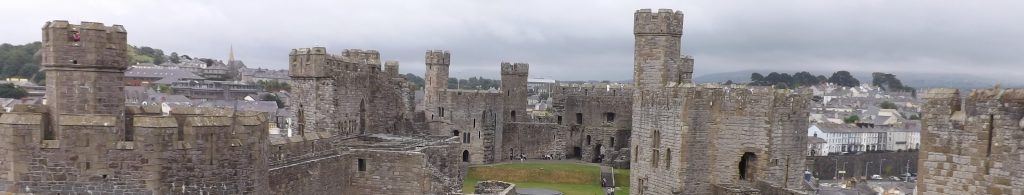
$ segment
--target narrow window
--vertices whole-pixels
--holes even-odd
[[[591,136],[589,135],[587,135],[586,140],[586,145],[590,145],[591,143]]]
[[[477,122],[476,124],[476,119],[473,119],[473,128],[476,128],[476,126]]]
[[[615,148],[615,139],[614,137],[610,137],[610,145],[614,150]]]
[[[659,166],[660,153],[659,152],[657,149],[653,149],[653,152],[651,160],[652,166],[653,167],[655,168]]]
[[[358,171],[366,171],[366,166],[365,159],[358,159]]]
[[[510,114],[512,122],[516,122],[516,111],[511,111],[511,114]]]
[[[656,130],[655,130],[652,136],[652,148],[656,148],[660,147],[660,131]]]
[[[615,118],[615,113],[607,112],[609,113],[605,113],[606,122],[610,123],[614,122]]]
[[[175,117],[175,118],[178,124],[176,127],[177,127],[177,141],[184,141],[184,136],[185,117],[180,115],[176,116]],[[300,117],[300,126],[299,124],[300,130],[300,134],[301,136],[302,128],[302,120]],[[301,111],[300,114],[302,113]]]
[[[671,167],[672,158],[671,157],[671,153],[672,155],[671,149],[666,149],[666,159],[665,168],[668,169]]]
[[[125,132],[124,136],[124,141],[133,141],[134,139],[134,134],[133,115],[129,114],[126,114],[125,117],[124,126]]]
[[[583,123],[583,114],[581,113],[576,113],[576,122],[578,125],[582,125]]]
[[[557,124],[562,124],[562,116],[558,115],[560,116],[557,116]]]
[[[989,117],[988,134],[987,155],[985,156],[991,156],[992,150],[993,140],[995,135],[994,126],[994,115],[989,114]]]
[[[43,128],[43,140],[56,140],[56,133],[53,128],[51,122],[52,124],[49,114],[44,114],[42,118]]]

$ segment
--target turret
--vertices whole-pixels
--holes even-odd
[[[424,98],[425,98],[424,105],[430,108],[434,107],[438,102],[439,94],[443,90],[447,89],[448,85],[450,58],[450,52],[443,50],[428,50],[425,54],[426,73],[425,77]]]
[[[62,20],[47,22],[42,29],[43,33],[41,53],[43,69],[47,74],[46,87],[47,104],[50,108],[50,112],[55,116],[63,114],[101,114],[115,116],[120,116],[124,113],[125,107],[124,83],[123,79],[128,63],[126,32],[121,25],[105,26],[101,23],[89,22],[83,22],[79,25],[71,24]],[[55,123],[60,121],[54,117]]]
[[[327,65],[327,52],[325,47],[314,47],[312,48],[304,48],[292,49],[289,55],[289,76],[295,78],[310,78],[329,77],[331,68]]]
[[[385,72],[387,73],[387,77],[393,78],[400,77],[399,72],[399,61],[389,60],[385,62]]]
[[[660,87],[670,83],[691,83],[692,63],[687,66],[687,62],[692,62],[692,58],[685,58],[680,56],[683,15],[681,11],[674,11],[670,9],[661,9],[656,13],[652,13],[650,9],[640,9],[635,14],[634,32],[635,40],[634,86],[640,90]]]
[[[348,61],[354,63],[358,66],[362,67],[366,67],[366,69],[359,69],[363,72],[377,73],[381,71],[381,63],[379,51],[373,50],[347,49],[343,51],[342,56]]]
[[[504,99],[505,111],[508,112],[503,114],[506,122],[526,122],[527,116],[525,111],[528,106],[527,97],[527,83],[529,68],[529,64],[525,63],[517,63],[501,62],[501,89],[505,94]]]

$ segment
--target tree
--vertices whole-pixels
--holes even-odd
[[[407,80],[415,84],[416,88],[417,89],[421,89],[425,85],[425,81],[423,78],[411,73],[408,73],[404,75],[401,75]]]
[[[759,73],[752,73],[750,79],[752,84],[758,83],[760,81],[764,79],[764,76]]]
[[[259,97],[260,101],[275,101],[277,105],[278,108],[284,108],[285,106],[284,102],[277,96],[273,94],[267,93],[269,94],[264,94],[260,96]]]
[[[727,80],[724,84],[725,85],[731,85],[735,83],[731,80]]]
[[[836,71],[832,76],[828,78],[828,82],[831,83],[842,86],[847,87],[855,87],[860,85],[860,82],[849,73],[851,72],[845,71]]]
[[[20,99],[28,95],[27,91],[10,83],[6,83],[4,84],[0,84],[0,98],[5,98]]]
[[[859,121],[860,119],[858,115],[852,115],[848,117],[843,119],[844,123],[850,124],[851,123],[855,123]]]
[[[872,86],[879,87],[886,91],[915,91],[913,87],[904,86],[900,80],[896,78],[896,76],[892,74],[878,72],[874,72],[872,75]]]
[[[895,105],[894,103],[887,101],[885,101],[879,104],[879,106],[880,108],[885,109],[897,109],[896,103]]]
[[[181,58],[178,53],[174,52],[173,51],[170,55],[169,59],[170,61],[171,62],[176,64],[181,63]]]

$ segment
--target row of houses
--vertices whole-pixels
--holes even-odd
[[[862,123],[850,125],[818,124],[811,125],[808,130],[808,155],[813,156],[821,156],[841,154],[851,154],[869,152],[903,151],[914,150],[920,149],[920,124],[916,122],[905,122],[900,125],[894,126],[876,126],[870,123]]]

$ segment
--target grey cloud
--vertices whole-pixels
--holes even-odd
[[[642,8],[679,8],[686,14],[683,50],[697,59],[696,74],[755,69],[806,70],[829,70],[844,69],[862,71],[972,72],[991,75],[1024,76],[1020,63],[1024,49],[1024,25],[1018,20],[1024,17],[1024,3],[1014,1],[940,2],[919,0],[901,1],[813,1],[809,0],[755,1],[489,1],[452,0],[430,1],[137,1],[69,1],[12,1],[0,6],[0,17],[8,18],[7,24],[0,26],[0,42],[23,43],[39,40],[38,29],[44,21],[58,19],[123,24],[129,29],[129,42],[197,56],[226,58],[228,48],[233,44],[238,58],[250,65],[272,68],[286,68],[286,53],[292,48],[324,46],[334,53],[346,48],[378,49],[383,58],[401,60],[402,72],[423,73],[423,50],[446,49],[453,51],[453,76],[498,77],[498,63],[502,61],[531,62],[532,75],[569,80],[629,80],[632,72],[632,12]]]

